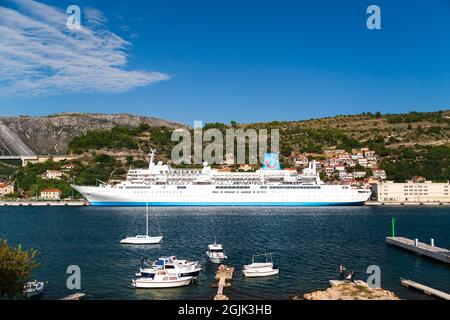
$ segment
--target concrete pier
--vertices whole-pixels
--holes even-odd
[[[225,295],[223,293],[224,288],[232,286],[231,285],[231,283],[227,283],[226,281],[231,281],[233,277],[234,271],[234,267],[223,266],[223,268],[219,267],[217,271],[215,276],[215,280],[218,280],[218,289],[216,294],[214,298],[214,300],[229,300],[229,298]]]
[[[450,206],[450,202],[384,202],[372,201],[369,201],[365,202],[366,207],[367,206]]]
[[[407,279],[401,279],[401,284],[406,287],[409,288],[413,288],[421,291],[428,295],[440,298],[446,300],[450,300],[450,294],[437,290],[432,288]]]
[[[25,207],[30,206],[85,206],[89,205],[89,204],[83,201],[75,201],[77,200],[69,201],[63,201],[65,200],[57,201],[36,201],[31,200],[27,201],[0,201],[0,207],[3,206],[16,206],[14,207],[23,206]]]
[[[412,240],[407,238],[401,237],[386,237],[386,243],[396,246],[401,248],[415,253],[421,255],[450,264],[450,250],[434,246],[434,240],[431,241],[432,245],[420,242],[416,239]]]

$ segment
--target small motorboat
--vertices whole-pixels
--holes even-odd
[[[253,255],[252,259],[252,263],[248,265],[244,265],[243,270],[244,275],[247,277],[262,277],[271,276],[279,274],[279,270],[278,268],[273,266],[273,262],[272,255],[271,253],[266,253],[261,255],[267,256],[266,257],[266,262],[261,262],[255,263],[254,261],[255,255]],[[270,257],[270,261],[269,263],[269,259]]]
[[[45,284],[44,282],[34,280],[26,283],[25,283],[23,292],[27,298],[29,298],[37,296],[42,294],[44,290]]]
[[[208,260],[212,263],[220,264],[221,263],[228,258],[227,257],[224,253],[223,249],[221,244],[217,244],[216,241],[212,244],[208,245],[208,251],[206,251],[206,256]]]
[[[176,274],[182,277],[188,276],[197,277],[202,269],[198,261],[193,261],[177,259],[176,256],[170,256],[166,257],[161,257],[150,265],[146,262],[147,258],[145,258],[141,261],[145,268],[141,268],[139,273],[136,273],[136,276],[147,277],[154,273],[158,270],[166,270],[170,274]]]
[[[148,276],[136,278],[137,279],[132,279],[132,286],[136,288],[171,288],[185,286],[189,285],[193,278],[192,276],[182,277],[176,274],[170,274],[165,270],[155,270],[155,273],[149,273]]]

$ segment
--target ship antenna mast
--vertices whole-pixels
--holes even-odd
[[[150,149],[150,160],[149,167],[155,166],[154,165],[154,157],[156,152],[155,149]]]

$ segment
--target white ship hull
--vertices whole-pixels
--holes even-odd
[[[321,206],[360,205],[367,201],[371,193],[369,189],[353,188],[347,185],[326,185],[321,182],[313,160],[301,174],[287,170],[270,169],[263,169],[247,173],[218,171],[209,167],[206,162],[201,170],[193,169],[173,169],[167,165],[153,163],[154,150],[150,157],[149,169],[129,169],[127,179],[114,186],[103,183],[99,187],[81,186],[73,186],[91,205],[98,206],[242,206]]]
[[[348,186],[334,185],[306,186],[267,186],[263,189],[260,185],[251,185],[241,189],[217,189],[215,185],[188,185],[181,188],[176,185],[154,185],[145,187],[125,188],[106,186],[95,187],[85,186],[72,186],[81,193],[90,204],[96,206],[143,206],[147,205],[152,206],[347,206],[364,204],[370,196],[370,189],[353,189]]]

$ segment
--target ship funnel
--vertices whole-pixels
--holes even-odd
[[[262,168],[264,170],[279,170],[281,169],[279,161],[279,157],[278,153],[265,153],[264,156],[264,160]]]

